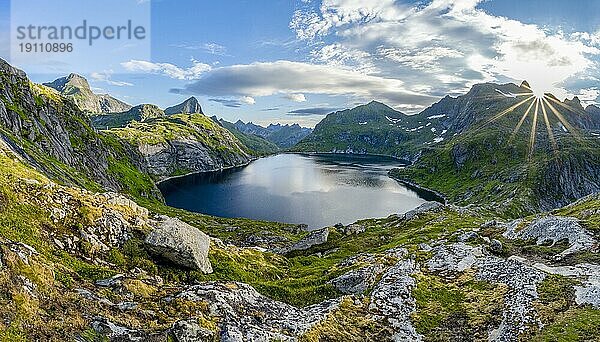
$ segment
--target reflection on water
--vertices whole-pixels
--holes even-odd
[[[363,218],[385,217],[393,213],[402,213],[414,208],[425,201],[426,196],[408,189],[387,176],[387,170],[404,165],[395,159],[371,156],[318,155],[282,154],[257,160],[246,167],[210,173],[197,174],[170,180],[161,184],[160,188],[168,204],[175,207],[222,217],[238,217],[294,223],[304,223],[314,228],[332,225],[339,222],[347,224]]]

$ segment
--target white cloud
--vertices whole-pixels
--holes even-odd
[[[133,84],[128,82],[120,81],[115,81],[110,78],[113,73],[112,69],[108,71],[100,72],[91,72],[90,77],[94,80],[100,82],[104,82],[110,85],[117,86],[133,86]]]
[[[259,97],[280,94],[311,94],[348,95],[365,100],[380,100],[395,106],[403,104],[418,104],[422,107],[432,102],[436,98],[406,89],[403,82],[397,79],[368,75],[343,68],[305,63],[286,61],[264,62],[223,67],[214,69],[204,74],[197,80],[189,84],[183,89],[173,89],[174,92],[220,97]]]
[[[212,42],[204,43],[189,43],[188,42],[184,43],[174,44],[170,46],[190,50],[200,50],[213,55],[224,56],[228,56],[226,47],[217,43]]]
[[[307,101],[305,95],[300,93],[292,93],[290,94],[286,94],[284,97],[289,100],[295,102],[305,102]]]
[[[584,107],[586,107],[589,105],[596,105],[598,104],[597,100],[600,95],[600,90],[596,87],[591,88],[581,89],[580,89],[578,94],[569,94],[568,97],[570,97],[577,96],[581,102]]]
[[[203,49],[207,52],[211,54],[218,55],[222,55],[220,56],[226,55],[227,51],[226,47],[216,43],[207,43],[203,44]]]
[[[137,72],[157,74],[166,76],[171,78],[183,80],[191,80],[199,78],[202,74],[211,70],[213,68],[209,65],[192,59],[192,66],[188,68],[181,68],[175,65],[168,63],[155,63],[147,61],[137,60],[129,60],[131,61],[121,63],[122,67],[131,72]]]
[[[240,98],[240,102],[251,105],[255,104],[256,102],[254,98],[249,96],[244,96]]]
[[[542,27],[488,14],[477,6],[482,0],[435,0],[414,5],[395,0],[368,1],[354,0],[323,0],[319,7],[296,11],[289,25],[299,39],[307,41],[307,46],[316,46],[312,52],[315,61],[359,70],[362,65],[368,75],[374,74],[403,80],[407,85],[418,84],[430,86],[433,94],[441,95],[461,91],[475,83],[511,79],[517,82],[526,78],[531,85],[549,91],[566,94],[565,83],[570,78],[596,72],[597,66],[593,58],[599,54],[600,34],[580,32],[567,36],[560,32],[552,32]]]

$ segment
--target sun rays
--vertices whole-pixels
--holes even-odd
[[[512,97],[520,101],[503,110],[483,122],[479,128],[486,127],[502,118],[506,117],[520,108],[526,108],[520,117],[508,140],[509,142],[513,142],[518,133],[522,130],[528,118],[530,119],[531,125],[529,129],[528,154],[529,159],[533,158],[538,138],[538,129],[544,126],[550,147],[556,156],[559,150],[559,144],[556,138],[555,128],[552,123],[553,119],[559,126],[559,133],[564,133],[572,135],[575,139],[580,140],[577,129],[572,126],[558,108],[574,113],[585,112],[580,109],[575,108],[558,100],[550,94],[546,94],[533,89],[524,81],[520,88],[528,89],[528,92],[506,94],[502,93],[498,96]],[[522,101],[519,97],[525,97]]]

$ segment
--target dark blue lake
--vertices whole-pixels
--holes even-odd
[[[387,176],[387,172],[392,168],[404,166],[400,160],[376,156],[318,155],[282,154],[259,159],[244,167],[216,172],[196,174],[168,180],[159,185],[168,205],[179,208],[221,217],[238,217],[292,223],[303,223],[314,229],[339,223],[348,224],[364,218],[386,217],[393,213],[403,213],[416,207],[425,202],[429,194],[415,192]]]

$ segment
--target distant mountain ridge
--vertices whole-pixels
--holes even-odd
[[[316,126],[312,133],[297,144],[293,149],[294,151],[315,152],[366,154],[384,154],[411,160],[417,155],[417,150],[407,145],[412,139],[433,140],[433,132],[423,135],[421,129],[429,124],[425,122],[419,122],[415,116],[409,116],[377,101],[373,101],[367,104],[329,114]]]
[[[473,86],[467,94],[456,97],[446,97],[417,115],[414,119],[436,118],[437,122],[429,127],[447,130],[444,140],[420,149],[419,158],[412,167],[392,172],[393,176],[446,194],[451,201],[464,205],[469,204],[485,205],[510,217],[557,208],[584,196],[600,191],[600,141],[595,133],[600,127],[600,117],[592,106],[585,111],[578,98],[561,102],[549,93],[542,99],[536,100],[525,85],[519,86],[512,84],[501,85],[486,83]]]
[[[512,83],[504,84],[485,83],[474,85],[467,94],[456,97],[447,96],[416,115],[407,115],[376,101],[349,109],[328,114],[315,128],[313,132],[292,149],[296,151],[371,154],[386,154],[412,161],[417,160],[424,149],[437,144],[441,144],[483,122],[514,104],[518,94],[531,91],[524,86],[518,86]],[[572,107],[575,114],[569,116],[574,126],[584,129],[600,129],[600,107],[590,106],[584,110],[576,96],[573,100],[564,100],[565,106]]]
[[[77,74],[72,73],[67,76],[56,79],[52,82],[42,84],[56,90],[66,97],[72,98],[82,111],[92,114],[102,113],[121,112],[129,110],[132,106],[107,94],[96,94],[92,91],[87,79]]]
[[[246,146],[252,150],[259,155],[267,155],[276,153],[280,151],[279,146],[261,136],[250,133],[245,133],[238,130],[235,124],[227,121],[223,119],[220,119],[216,116],[212,116],[211,119],[218,124],[228,130],[234,135]]]
[[[243,133],[257,135],[275,144],[281,148],[289,148],[295,145],[311,133],[313,129],[302,127],[296,123],[291,125],[271,124],[269,126],[265,127],[250,122],[245,123],[239,119],[234,125],[236,129]]]

